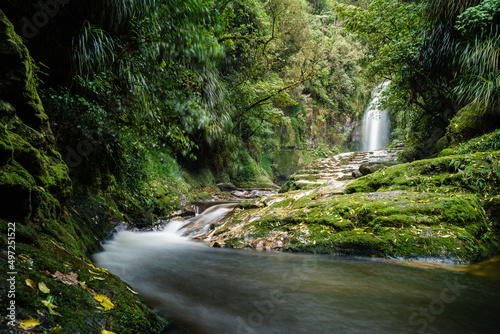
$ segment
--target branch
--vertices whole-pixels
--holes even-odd
[[[303,70],[301,74],[301,78],[297,81],[293,82],[288,85],[283,87],[263,98],[255,102],[254,103],[247,107],[238,114],[235,119],[238,120],[234,127],[233,128],[233,132],[240,125],[243,120],[243,115],[247,112],[261,104],[269,100],[280,93],[284,91],[295,87],[309,79],[309,76],[312,72],[312,70],[307,73],[307,75],[304,75],[304,71]]]

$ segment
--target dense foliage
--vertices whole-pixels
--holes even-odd
[[[450,121],[462,108],[490,115],[499,115],[498,33],[499,21],[498,1],[411,1],[389,0],[361,1],[307,0],[219,0],[161,1],[155,0],[86,2],[74,0],[65,4],[7,0],[3,6],[37,63],[42,98],[52,122],[59,149],[71,169],[72,178],[85,188],[91,180],[98,189],[110,189],[116,182],[132,193],[141,193],[151,179],[150,174],[164,170],[164,178],[179,179],[179,164],[192,173],[199,174],[204,167],[210,169],[210,180],[241,185],[264,185],[274,179],[285,178],[292,172],[281,163],[294,167],[303,155],[287,152],[282,148],[298,148],[322,156],[357,147],[355,130],[366,103],[369,89],[382,80],[392,80],[388,103],[392,112],[393,139],[407,141],[406,160],[429,156],[469,136],[444,136]],[[158,167],[148,162],[153,156],[161,156]],[[470,136],[475,136],[481,126],[476,126]]]
[[[207,165],[219,182],[234,182],[241,185],[264,184],[281,173],[274,167],[276,159],[282,159],[282,146],[336,151],[348,143],[365,101],[365,86],[359,75],[362,52],[360,44],[341,31],[333,1],[277,0],[266,1],[212,0],[168,1],[143,0],[131,3],[123,1],[84,2],[75,0],[64,4],[29,1],[21,3],[7,0],[5,10],[24,40],[37,64],[41,95],[55,133],[59,149],[69,165],[78,189],[87,187],[91,181],[96,188],[107,189],[117,182],[133,193],[142,191],[151,171],[146,171],[147,160],[159,154],[174,158],[159,162],[171,165],[179,163],[196,174]]]

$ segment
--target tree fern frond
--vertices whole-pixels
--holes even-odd
[[[83,25],[78,36],[75,37],[72,42],[74,55],[73,56],[73,63],[75,71],[79,76],[88,79],[95,73],[103,71],[110,67],[114,60],[114,52],[116,44],[112,37],[108,35],[104,30],[92,25],[87,20]]]
[[[467,8],[478,5],[482,0],[429,0],[427,5],[430,11],[435,17],[443,22],[446,22],[450,25],[454,25],[459,15],[463,13]]]

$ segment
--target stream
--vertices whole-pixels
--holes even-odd
[[[171,333],[217,333],[228,334],[251,333],[430,333],[500,333],[500,285],[455,269],[453,265],[430,265],[418,267],[376,259],[211,248],[182,236],[178,230],[187,222],[172,221],[161,232],[120,232],[104,245],[104,251],[94,256],[96,264],[114,273],[131,285],[150,306],[163,312],[168,320],[178,326]],[[217,208],[210,211],[212,215]]]

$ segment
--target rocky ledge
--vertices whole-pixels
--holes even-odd
[[[332,157],[321,159],[317,159],[311,166],[307,166],[290,176],[289,180],[282,187],[279,192],[284,193],[288,191],[313,189],[327,186],[333,192],[341,194],[347,185],[354,179],[374,172],[383,167],[398,164],[398,154],[402,148],[371,151],[369,152],[351,152],[339,154]]]
[[[312,189],[292,191],[261,199],[240,202],[228,217],[217,223],[203,236],[212,246],[219,247],[245,248],[332,254],[345,254],[399,258],[431,258],[441,261],[460,263],[469,263],[493,256],[499,252],[500,198],[497,194],[500,187],[500,152],[490,152],[437,158],[382,168],[369,175],[335,185],[332,181]]]

